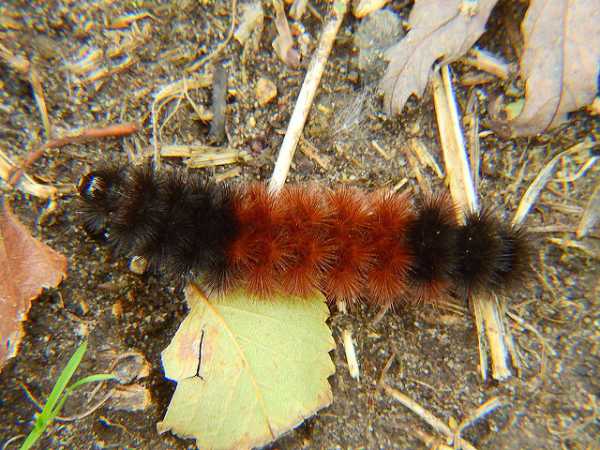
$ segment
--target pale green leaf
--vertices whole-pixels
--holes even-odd
[[[162,356],[166,376],[178,383],[164,420],[158,424],[159,432],[171,431],[182,437],[194,437],[201,449],[250,448],[267,444],[332,402],[332,394],[327,378],[334,373],[335,368],[328,353],[335,347],[331,332],[325,323],[330,313],[321,293],[310,299],[282,297],[267,301],[250,300],[243,292],[237,292],[215,301],[209,300],[193,285],[186,291],[191,310]]]

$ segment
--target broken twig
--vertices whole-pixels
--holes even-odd
[[[455,203],[458,207],[459,221],[464,221],[464,214],[469,211],[477,212],[479,207],[468,156],[459,119],[459,111],[451,81],[449,66],[443,65],[438,72],[434,72],[432,79],[435,109],[450,192]],[[495,297],[474,296],[468,299],[473,307],[475,323],[477,328],[480,359],[480,367],[482,378],[485,382],[488,372],[488,349],[492,364],[492,378],[502,380],[511,376],[510,361],[518,364],[515,353],[510,350],[514,348],[509,328],[505,324],[504,310],[502,300]]]
[[[301,135],[318,86],[335,39],[346,12],[349,0],[336,0],[333,4],[333,17],[324,27],[318,46],[314,53],[302,86],[281,147],[278,156],[273,174],[269,184],[271,192],[277,192],[285,183],[297,144]]]

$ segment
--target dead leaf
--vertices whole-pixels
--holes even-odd
[[[44,288],[57,286],[66,275],[67,265],[66,258],[31,236],[28,230],[11,212],[7,205],[3,205],[0,215],[0,318],[0,370],[9,358],[15,356],[23,334],[21,323],[25,319],[30,307],[31,301],[37,297]]]
[[[600,66],[600,0],[532,0],[523,22],[524,49],[520,66],[521,77],[526,81],[526,100],[521,114],[509,124],[513,136],[532,136],[558,125],[566,120],[566,114],[591,103],[597,91]]]
[[[400,113],[410,95],[422,96],[431,74],[433,64],[439,61],[442,64],[449,63],[463,56],[473,45],[484,31],[487,20],[497,0],[478,0],[476,9],[464,8],[464,0],[450,0],[442,2],[435,0],[417,0],[410,14],[409,21],[411,28],[406,37],[386,51],[386,57],[390,62],[380,85],[385,94],[385,109],[390,113]]]

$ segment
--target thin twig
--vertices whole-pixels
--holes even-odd
[[[153,134],[152,138],[153,142],[155,168],[160,168],[161,164],[161,130],[170,117],[167,118],[159,128],[158,123],[162,108],[176,98],[178,101],[177,105],[171,115],[178,109],[180,103],[183,98],[190,98],[187,95],[188,90],[195,89],[205,88],[211,85],[213,81],[212,74],[201,74],[189,80],[185,78],[161,87],[154,95],[154,99],[151,108],[151,118]],[[192,102],[192,108],[196,109]]]
[[[460,423],[455,432],[455,437],[460,437],[460,435],[464,429],[471,426],[492,412],[499,407],[506,405],[506,403],[501,400],[497,397],[494,397],[478,407],[476,410],[466,416]]]
[[[394,350],[391,355],[388,359],[383,369],[379,379],[378,382],[378,386],[382,387],[384,385],[387,374],[397,355],[397,354]]]
[[[478,95],[479,89],[474,89],[471,93],[467,102],[465,118],[465,122],[468,123],[468,142],[469,146],[471,171],[475,193],[477,194],[479,183],[479,175],[481,154],[479,132],[479,118]]]
[[[449,438],[456,439],[456,443],[458,447],[468,450],[477,450],[474,446],[464,439],[456,435],[454,431],[445,423],[436,417],[419,404],[398,390],[391,387],[384,382],[382,386],[386,393],[406,407],[422,419],[436,431],[444,435]]]
[[[91,415],[100,408],[111,398],[115,391],[114,387],[113,389],[109,390],[104,397],[91,407],[81,413],[75,415],[69,416],[56,416],[55,419],[58,422],[71,422],[75,421],[80,420]]]
[[[272,0],[272,4],[275,11],[274,23],[277,29],[278,35],[273,42],[272,45],[279,58],[288,66],[294,68],[299,66],[300,62],[300,54],[294,47],[294,42],[287,18],[282,0]]]
[[[219,144],[223,141],[225,136],[226,114],[226,108],[228,75],[227,71],[222,62],[216,63],[213,75],[212,98],[212,110],[213,116],[210,127],[209,137],[214,144]]]
[[[269,184],[270,191],[275,192],[282,188],[288,173],[296,147],[301,135],[316,92],[335,39],[346,12],[349,0],[336,0],[333,4],[333,18],[324,26],[318,46],[314,53],[302,86],[281,147],[278,156],[273,174]]]
[[[351,331],[346,329],[342,331],[343,342],[345,353],[346,358],[348,365],[349,370],[351,377],[358,381],[360,380],[360,375],[359,364],[357,359],[356,352],[353,340]]]
[[[69,422],[79,420],[86,417],[90,415],[104,405],[110,398],[114,392],[114,387],[99,401],[94,405],[90,408],[83,412],[79,414],[71,416],[57,416],[53,419],[59,422]],[[43,408],[39,401],[37,399],[31,392],[25,384],[21,382],[20,386],[23,390],[30,401],[41,411]]]
[[[523,196],[512,221],[513,225],[519,225],[523,223],[533,205],[537,200],[542,190],[546,184],[552,177],[555,168],[559,161],[565,156],[574,154],[579,152],[588,151],[593,145],[591,140],[587,139],[561,152],[551,159],[538,174],[534,180],[528,188]]]
[[[509,64],[502,59],[502,58],[487,51],[476,48],[472,48],[468,53],[461,61],[478,69],[494,75],[503,80],[507,80],[511,73],[511,68]]]
[[[49,140],[45,145],[46,148],[57,148],[72,144],[78,144],[98,139],[105,138],[122,137],[130,135],[140,130],[140,125],[135,122],[125,122],[125,123],[110,125],[105,127],[85,129],[74,134],[61,138]]]
[[[53,186],[38,183],[29,176],[25,174],[18,178],[13,185],[24,192],[43,199],[54,199],[58,194],[58,189]],[[19,171],[19,169],[1,149],[0,152],[0,177],[8,183],[15,173]]]
[[[6,450],[10,444],[17,441],[18,440],[25,437],[25,434],[20,434],[10,438],[5,442],[4,442],[0,448],[0,450]]]
[[[40,404],[36,398],[31,392],[26,384],[22,382],[19,382],[19,385],[24,392],[25,394],[28,398],[35,406],[39,411],[43,411],[43,406]]]
[[[478,211],[478,204],[463,136],[458,116],[458,106],[455,98],[448,66],[444,64],[438,72],[434,72],[432,79],[436,116],[439,129],[442,149],[446,167],[446,171],[452,197],[459,208],[459,213],[463,214],[468,211]]]
[[[324,157],[320,155],[318,149],[307,139],[301,136],[302,144],[300,148],[303,153],[309,158],[318,164],[325,171],[329,170],[329,164],[328,160]]]
[[[45,154],[46,150],[55,148],[59,148],[71,144],[78,144],[102,138],[127,136],[140,130],[139,124],[132,122],[127,123],[112,125],[106,127],[85,129],[74,134],[59,138],[48,140],[43,146],[36,150],[29,153],[25,161],[18,167],[14,168],[8,179],[9,186],[15,186],[19,181],[24,172],[36,161]]]
[[[538,339],[544,348],[545,347],[550,352],[553,357],[557,357],[557,352],[543,336],[534,326],[530,324],[518,315],[508,310],[507,315],[523,328],[533,333]]]
[[[47,138],[50,138],[51,134],[51,128],[46,104],[41,79],[34,66],[25,58],[14,54],[8,49],[1,44],[0,45],[0,59],[4,60],[8,66],[12,68],[31,84],[35,100],[42,119]]]
[[[581,239],[586,236],[598,221],[600,218],[600,184],[598,184],[591,196],[586,206],[577,228],[576,233],[577,239]]]

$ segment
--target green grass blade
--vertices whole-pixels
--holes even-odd
[[[116,376],[112,374],[96,374],[87,376],[79,380],[68,387],[67,391],[71,392],[85,384],[103,381],[114,380],[116,379]]]
[[[95,382],[99,382],[113,379],[117,379],[114,375],[110,374],[96,374],[87,376],[79,380],[75,383],[71,385],[66,388],[64,394],[52,412],[52,419],[60,414],[61,409],[68,398],[76,389],[86,384]]]
[[[21,446],[21,450],[27,450],[33,446],[53,420],[56,415],[54,411],[62,395],[82,360],[87,350],[87,341],[83,341],[77,349],[65,367],[60,374],[41,413],[36,418],[33,428]],[[60,403],[64,403],[63,399]]]
[[[60,398],[63,392],[66,388],[70,380],[74,374],[87,350],[87,341],[83,341],[69,360],[67,364],[61,373],[42,411],[38,417],[38,421],[47,421],[51,416],[51,414]]]
[[[62,406],[66,398],[62,395],[65,390],[70,380],[74,374],[87,350],[87,341],[83,341],[71,357],[59,376],[41,413],[37,415],[33,428],[22,444],[19,450],[28,450],[34,445],[57,414],[55,411],[58,403],[58,411]]]
[[[31,448],[43,434],[45,430],[59,414],[69,396],[73,391],[86,384],[116,379],[113,374],[96,374],[84,377],[78,380],[70,386],[68,384],[76,371],[87,350],[87,341],[84,341],[70,358],[67,364],[60,374],[41,413],[38,414],[33,428],[21,446],[19,450],[27,450]]]
[[[22,444],[19,450],[29,450],[36,442],[40,438],[44,431],[46,427],[44,426],[39,426],[37,421],[33,428]]]

